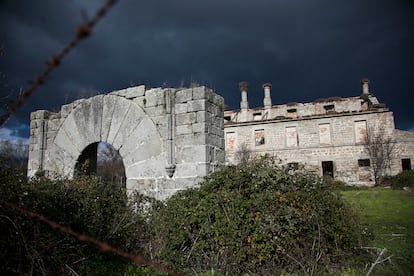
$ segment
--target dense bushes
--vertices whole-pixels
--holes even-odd
[[[231,274],[252,273],[271,275],[280,272],[297,272],[301,274],[328,273],[325,269],[342,267],[350,257],[361,252],[356,249],[365,238],[355,216],[343,202],[338,194],[331,191],[319,177],[294,168],[277,166],[271,159],[265,158],[243,166],[227,167],[209,177],[197,188],[181,191],[163,203],[137,195],[127,199],[123,188],[101,182],[94,178],[84,177],[74,180],[51,181],[41,177],[28,183],[24,177],[3,166],[0,169],[0,183],[1,199],[42,215],[77,232],[88,235],[96,239],[133,254],[144,254],[153,261],[159,262],[175,270],[190,273],[212,271]],[[2,260],[0,267],[2,274],[63,274],[106,275],[118,274],[131,275],[142,275],[155,274],[148,268],[138,269],[116,256],[100,253],[97,248],[53,229],[44,223],[23,215],[0,202],[0,252]]]
[[[20,175],[11,169],[1,165],[0,178],[1,199],[44,216],[49,219],[82,234],[88,235],[96,239],[131,253],[141,253],[148,239],[145,218],[143,213],[133,211],[130,205],[139,206],[148,202],[144,197],[134,197],[128,204],[124,189],[100,182],[96,179],[86,177],[71,181],[67,180],[51,181],[43,178],[35,179],[28,183],[23,175]],[[124,270],[127,264],[125,260],[109,254],[104,255],[95,247],[51,228],[46,224],[21,214],[3,203],[0,206],[0,251],[1,256],[0,271],[2,275],[9,274],[72,275],[74,271],[81,274],[113,274]]]
[[[414,188],[414,171],[412,170],[406,170],[394,176],[389,176],[385,177],[383,181],[384,185],[388,185],[392,187],[394,189],[401,189],[405,187],[412,188]]]
[[[270,159],[263,159],[246,166],[228,167],[212,175],[198,188],[179,192],[168,200],[152,221],[157,244],[159,258],[168,265],[175,269],[189,272],[194,271],[207,271],[213,269],[224,273],[237,274],[248,272],[270,275],[278,271],[299,271],[306,274],[322,270],[324,265],[333,265],[340,264],[350,256],[357,253],[354,249],[358,246],[364,237],[355,216],[343,202],[339,195],[326,189],[321,179],[306,172],[277,167]]]

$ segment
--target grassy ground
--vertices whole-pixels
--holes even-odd
[[[357,190],[343,191],[342,194],[345,200],[349,202],[356,210],[360,214],[362,223],[366,224],[374,234],[375,238],[372,243],[372,247],[385,248],[388,250],[382,257],[392,256],[390,261],[383,262],[375,267],[373,275],[414,275],[414,192],[410,192],[401,190],[383,189],[369,189],[367,190]],[[380,254],[374,250],[375,255]],[[377,258],[373,256],[373,262]]]

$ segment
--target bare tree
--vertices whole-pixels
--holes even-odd
[[[17,169],[25,173],[27,169],[28,151],[28,145],[25,141],[21,140],[14,141],[8,140],[0,140],[0,160],[4,163],[3,165],[13,168]]]
[[[122,158],[121,157],[116,149],[109,145],[104,143],[101,143],[98,148],[97,163],[97,175],[101,177],[105,181],[115,184],[124,185],[126,179],[125,175],[125,171]]]
[[[395,147],[395,142],[392,136],[388,135],[385,130],[383,126],[376,125],[368,128],[368,134],[364,145],[365,151],[368,155],[370,159],[371,164],[371,169],[374,176],[375,185],[378,186],[381,182],[382,177],[386,175],[387,169],[391,170],[391,162],[395,155],[396,148]]]
[[[242,144],[239,148],[239,150],[237,151],[235,156],[237,163],[242,165],[246,165],[254,159],[254,157],[252,151],[248,148],[246,144]]]

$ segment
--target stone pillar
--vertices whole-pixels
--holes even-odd
[[[271,84],[272,83],[265,83],[264,85],[263,83],[264,95],[264,99],[263,101],[265,109],[270,109],[272,105],[272,102],[270,94]]]
[[[369,89],[369,80],[366,78],[365,78],[361,80],[362,88],[362,94],[364,95],[368,95],[370,94]]]
[[[241,92],[241,95],[242,99],[240,103],[240,108],[242,111],[244,110],[248,111],[247,110],[249,107],[247,98],[248,84],[248,83],[244,81],[239,83],[239,87]]]

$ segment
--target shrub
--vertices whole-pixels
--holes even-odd
[[[0,173],[0,183],[1,199],[25,209],[34,212],[75,231],[111,245],[119,249],[132,253],[142,253],[148,237],[148,231],[146,221],[147,214],[141,211],[143,206],[148,204],[149,199],[138,195],[132,198],[130,202],[126,199],[125,189],[102,182],[92,177],[84,177],[74,180],[66,180],[51,181],[41,177],[28,182],[25,177],[9,168],[1,166]],[[0,251],[2,261],[0,265],[1,274],[46,274],[73,275],[73,271],[79,274],[108,275],[117,274],[127,268],[128,262],[111,254],[103,254],[95,247],[51,228],[46,224],[19,213],[3,203],[0,203]]]
[[[414,171],[412,170],[406,170],[394,176],[388,176],[384,178],[383,182],[389,185],[394,189],[401,189],[405,187],[413,188],[414,186]]]
[[[363,190],[369,188],[366,186],[364,186],[350,185],[343,181],[335,179],[330,176],[325,176],[323,177],[324,187],[327,189],[334,191],[338,191],[357,190]]]
[[[200,187],[182,191],[168,199],[151,221],[155,230],[152,243],[160,248],[156,252],[163,262],[174,269],[187,272],[212,270],[222,273],[239,274],[247,272],[269,275],[279,272],[299,271],[301,273],[310,274],[318,269],[322,271],[321,264],[340,264],[343,260],[356,253],[354,249],[364,240],[361,228],[353,212],[341,199],[340,195],[327,189],[320,178],[307,172],[277,166],[271,159],[264,158],[245,166],[227,167],[207,178]]]

